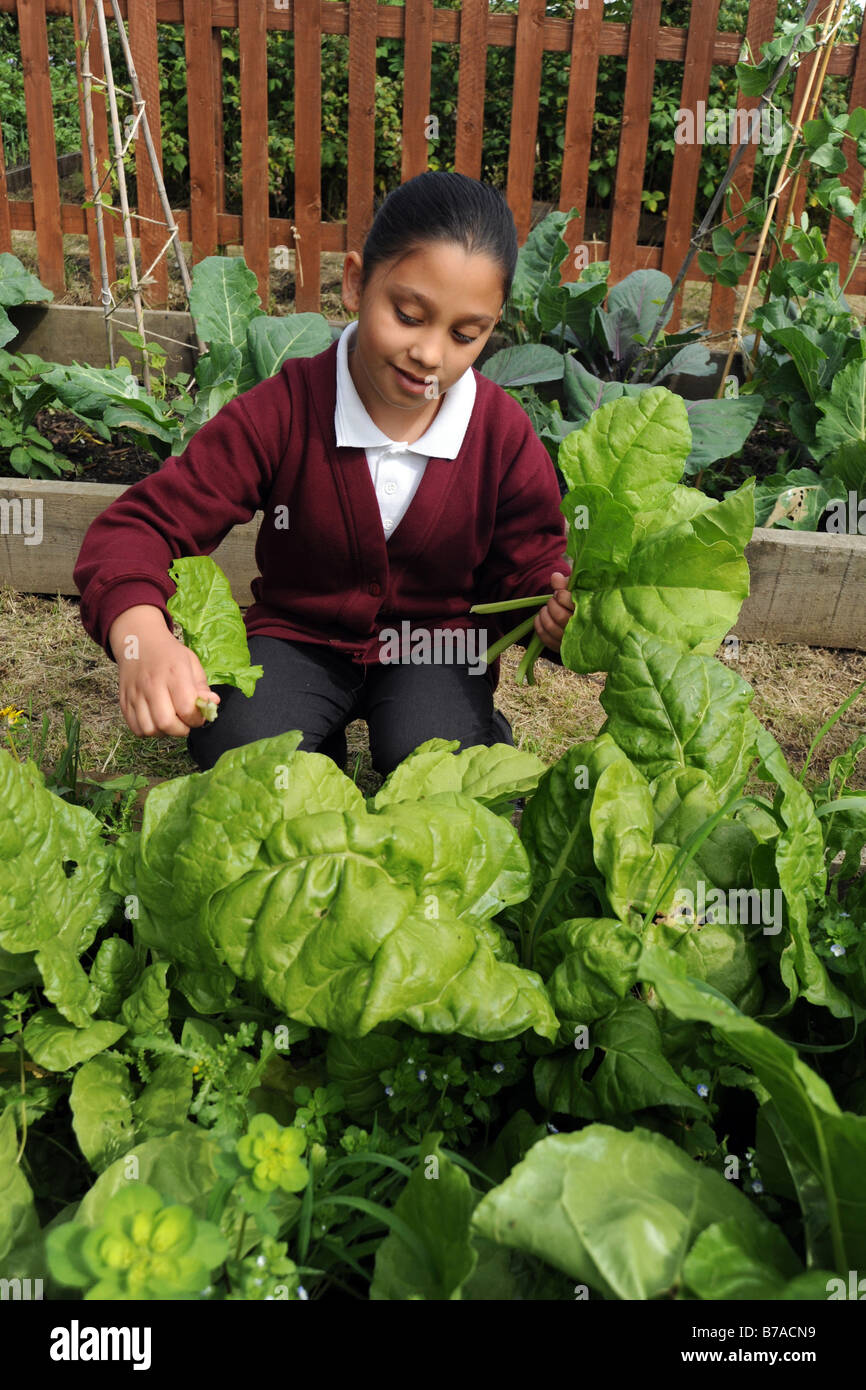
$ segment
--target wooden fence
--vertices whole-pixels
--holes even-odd
[[[692,111],[707,98],[713,65],[735,65],[744,35],[716,32],[720,0],[694,0],[689,28],[661,27],[661,0],[635,0],[632,24],[605,23],[603,0],[582,0],[571,20],[546,16],[544,0],[520,0],[518,14],[490,14],[488,0],[464,0],[459,10],[435,9],[432,0],[406,0],[402,7],[365,0],[122,0],[136,64],[155,137],[159,129],[157,23],[183,23],[188,76],[190,206],[176,213],[183,239],[191,243],[194,263],[227,245],[241,245],[267,304],[270,249],[299,243],[305,283],[296,286],[296,309],[318,310],[320,253],[360,249],[374,206],[376,42],[383,37],[405,40],[401,179],[405,180],[427,167],[432,43],[459,44],[455,169],[474,177],[481,175],[487,50],[491,46],[512,47],[516,52],[506,192],[522,242],[530,230],[542,59],[545,51],[571,54],[559,206],[585,215],[599,58],[608,54],[626,57],[620,139],[608,241],[594,242],[591,259],[609,259],[614,281],[638,267],[658,267],[672,276],[678,271],[693,233],[702,144],[676,145],[663,246],[639,245],[638,236],[656,61],[674,61],[683,65],[681,108]],[[0,12],[18,13],[33,185],[32,202],[9,201],[5,188],[0,127],[0,250],[11,249],[11,230],[36,230],[40,278],[59,295],[64,293],[63,233],[88,233],[95,303],[98,299],[98,263],[93,211],[60,199],[49,78],[46,14],[75,15],[72,0],[0,0]],[[292,30],[295,35],[295,207],[288,218],[269,217],[267,166],[267,31]],[[323,34],[348,34],[348,188],[346,222],[321,221],[321,44]],[[221,29],[239,30],[242,149],[242,216],[223,212],[224,172]],[[847,80],[851,106],[866,105],[866,44],[837,44],[827,72]],[[755,54],[774,31],[777,0],[751,0],[746,36]],[[136,161],[141,217],[159,218],[156,190],[141,141]],[[717,333],[730,327],[735,291],[714,285],[708,327]],[[834,218],[827,238],[829,258],[848,264],[852,229]],[[162,228],[140,221],[141,260],[150,265],[165,237]],[[750,145],[734,183],[744,201],[751,191],[756,146]],[[156,308],[168,302],[165,263],[158,266],[148,302]],[[96,139],[100,163],[109,156],[105,110],[96,102]],[[805,88],[814,55],[807,55],[797,67],[795,105]],[[850,170],[844,180],[859,195],[862,171],[848,148]],[[866,293],[865,265],[851,279],[850,292]],[[583,242],[581,219],[568,232],[572,248]],[[738,94],[737,108],[752,109],[758,102]],[[806,194],[801,181],[794,211],[798,217]],[[820,0],[814,19],[821,19],[831,0]],[[777,214],[780,227],[789,213],[784,199]],[[567,261],[562,278],[576,278],[577,272]],[[100,59],[94,44],[90,64],[98,72]],[[694,261],[690,279],[706,280]]]

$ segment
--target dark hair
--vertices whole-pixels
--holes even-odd
[[[518,252],[517,234],[512,213],[503,195],[493,186],[461,174],[445,171],[427,171],[412,178],[389,193],[378,210],[363,246],[362,284],[366,284],[377,265],[404,255],[430,241],[449,241],[458,243],[470,254],[485,253],[501,267],[504,284],[504,301],[508,298],[514,276]]]

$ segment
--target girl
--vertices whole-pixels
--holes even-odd
[[[345,724],[360,716],[368,723],[373,765],[384,776],[425,739],[444,736],[467,746],[513,741],[509,724],[493,706],[499,662],[485,670],[482,654],[517,618],[474,620],[472,604],[555,591],[534,627],[555,661],[571,608],[559,490],[551,461],[518,403],[473,368],[510,294],[518,243],[511,211],[496,189],[459,174],[429,171],[395,189],[380,208],[362,251],[345,257],[342,301],[357,317],[330,348],[313,358],[288,360],[275,376],[230,402],[193,437],[184,453],[126,491],[89,527],[74,571],[84,628],[118,664],[120,708],[133,734],[182,736],[200,769],[210,768],[223,751],[294,728],[303,731],[302,748],[345,760]],[[258,509],[265,511],[256,546],[255,601],[245,615],[251,660],[265,670],[251,698],[224,684],[209,690],[200,661],[174,637],[165,604],[175,587],[167,574],[173,557],[213,552],[233,526],[250,520]],[[206,724],[194,701],[207,696],[220,705],[218,720]]]

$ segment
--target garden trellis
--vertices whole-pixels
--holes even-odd
[[[569,19],[547,15],[544,0],[521,0],[516,14],[490,13],[488,0],[466,0],[459,10],[436,9],[432,0],[407,0],[404,6],[376,4],[376,0],[292,0],[239,4],[237,0],[125,0],[118,6],[125,19],[159,155],[158,24],[183,24],[188,72],[190,208],[174,210],[181,237],[191,243],[194,263],[228,245],[241,245],[267,303],[271,249],[284,246],[299,253],[295,308],[316,311],[320,302],[318,266],[322,253],[360,248],[374,207],[376,45],[381,38],[405,40],[400,178],[405,179],[427,167],[433,44],[459,44],[455,169],[477,177],[482,169],[487,52],[490,47],[514,48],[514,81],[506,191],[522,242],[530,230],[542,61],[545,53],[571,53],[559,206],[585,215],[600,58],[615,55],[627,59],[619,148],[609,234],[590,247],[592,259],[610,259],[613,281],[638,267],[655,267],[675,276],[692,236],[702,145],[682,143],[675,150],[664,241],[657,247],[639,241],[641,204],[656,62],[682,64],[681,108],[693,110],[707,98],[713,65],[734,67],[746,38],[754,54],[775,31],[777,0],[751,0],[746,35],[716,32],[720,0],[694,3],[688,28],[661,26],[661,0],[640,0],[630,25],[605,21],[603,0],[589,0]],[[73,0],[0,0],[0,12],[18,14],[34,192],[31,201],[11,201],[6,197],[0,153],[0,249],[11,249],[12,230],[36,230],[41,279],[57,293],[64,292],[63,234],[88,232],[96,303],[102,290],[93,210],[61,201],[52,122],[46,15],[76,15]],[[331,34],[348,35],[348,169],[346,221],[324,222],[321,209],[322,37]],[[267,37],[275,29],[295,33],[294,207],[288,217],[269,214]],[[237,31],[240,50],[240,100],[242,135],[242,216],[224,211],[222,30]],[[159,189],[142,139],[135,148],[140,222],[142,265],[152,264],[161,244]],[[866,103],[866,61],[862,44],[838,43],[833,50],[827,72],[848,82],[849,108]],[[731,326],[734,290],[715,284],[707,326],[715,333]],[[851,251],[851,228],[833,217],[828,236],[828,256],[844,266]],[[739,198],[751,193],[755,147],[750,146],[733,182]],[[97,101],[93,129],[99,161],[109,158],[108,121]],[[165,266],[158,263],[147,300],[153,308],[168,303]],[[798,106],[818,55],[807,54],[799,65],[792,102]],[[777,227],[803,208],[806,190],[801,184],[789,209],[786,196],[778,204]],[[866,292],[866,268],[858,268],[849,287],[854,294]],[[860,168],[853,159],[846,180],[856,193]],[[106,238],[109,277],[115,280],[112,237]],[[757,100],[738,94],[737,109],[750,110]],[[831,0],[820,0],[814,18],[821,20]],[[572,248],[585,238],[576,220]],[[689,278],[706,279],[695,265]]]
[[[173,248],[187,300],[192,287],[177,227],[167,195],[133,57],[117,0],[110,0],[119,35],[130,89],[127,93],[115,85],[105,14],[101,3],[91,4],[88,13],[88,0],[75,0],[77,29],[83,40],[80,55],[81,98],[101,282],[100,299],[104,309],[110,364],[114,366],[115,358],[111,319],[120,302],[114,296],[109,275],[104,221],[106,212],[115,212],[103,190],[110,177],[110,165],[101,179],[97,153],[93,99],[94,88],[105,90],[111,118],[113,151],[127,259],[128,289],[134,305],[137,330],[142,344],[145,338],[142,289],[153,282],[153,275],[169,248]],[[140,132],[164,220],[137,215],[139,226],[161,227],[170,234],[160,246],[152,262],[139,277],[123,155]],[[118,94],[128,97],[134,111],[126,117],[121,134]],[[92,52],[101,51],[104,78],[92,70]],[[145,390],[150,391],[150,358],[143,354],[143,378]]]

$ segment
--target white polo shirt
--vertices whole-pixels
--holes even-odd
[[[426,431],[414,442],[392,441],[372,421],[355,387],[348,367],[348,347],[358,325],[354,320],[345,327],[338,340],[335,424],[336,446],[364,448],[382,520],[386,540],[390,538],[409,507],[430,458],[455,458],[461,448],[475,402],[476,386],[471,367],[445,392],[437,414]]]

